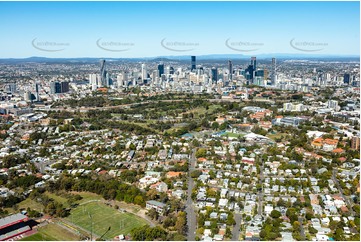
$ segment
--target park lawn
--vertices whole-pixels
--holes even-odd
[[[229,138],[230,137],[239,138],[237,137],[241,138],[246,135],[242,134],[239,134],[228,132],[225,133],[221,136],[227,136],[227,134]]]
[[[208,111],[206,108],[202,107],[197,107],[186,112],[187,113],[193,113],[194,115],[194,117],[198,117],[199,119],[199,116],[203,114],[204,116],[207,113],[212,114],[217,108],[221,108],[221,105],[218,105],[214,104],[209,106]]]
[[[266,136],[271,139],[274,140],[280,138],[281,138],[281,136],[285,137],[289,134],[285,133],[278,132],[274,134],[272,134],[268,133]]]
[[[78,194],[83,198],[77,202],[80,204],[93,200],[101,200],[103,199],[102,196],[94,193],[88,192],[74,192],[74,191],[70,193],[74,194]]]
[[[54,239],[53,237],[49,237],[40,233],[39,231],[38,233],[28,236],[24,238],[20,239],[20,241],[53,241]]]
[[[88,231],[93,231],[93,236],[99,237],[107,231],[109,227],[111,227],[110,231],[106,233],[106,235],[102,238],[109,240],[121,234],[128,235],[133,228],[137,228],[147,224],[145,220],[132,214],[126,212],[122,213],[113,208],[106,205],[101,202],[91,202],[79,206],[71,211],[71,215],[65,218],[70,222]],[[91,229],[91,219],[93,221],[93,225]]]
[[[77,235],[64,228],[57,224],[49,224],[45,226],[38,229],[38,233],[37,233],[21,240],[26,241],[44,241],[42,240],[49,241],[75,241],[80,239],[81,238]]]
[[[29,207],[30,209],[35,210],[39,212],[42,212],[44,210],[44,206],[40,203],[30,198],[28,198],[24,200],[18,204],[18,208],[21,209],[25,209],[25,210]]]
[[[54,201],[55,201],[62,204],[66,207],[69,206],[68,201],[69,200],[64,197],[59,196],[53,193],[51,193],[47,191],[46,190],[45,195],[46,195],[50,198],[54,199]]]

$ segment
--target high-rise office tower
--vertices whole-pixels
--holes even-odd
[[[344,84],[345,84],[349,85],[350,83],[350,74],[346,73],[344,75],[344,80],[343,78]]]
[[[146,80],[147,78],[147,69],[145,64],[143,63],[141,66],[141,75],[142,81]]]
[[[61,92],[64,93],[69,92],[69,82],[61,82]]]
[[[170,65],[166,66],[165,73],[167,75],[171,74],[170,73],[170,66],[168,66]]]
[[[191,56],[191,71],[195,70],[196,68],[196,56]]]
[[[50,84],[50,88],[51,94],[61,93],[61,86],[60,82],[51,82]]]
[[[218,71],[216,67],[214,67],[211,69],[212,83],[216,83],[218,79]]]
[[[117,86],[118,88],[123,87],[124,83],[123,85],[123,78],[124,80],[123,75],[124,74],[120,73],[117,75]]]
[[[38,83],[36,83],[35,86],[36,95],[35,96],[36,101],[40,101],[39,88],[40,88]]]
[[[24,100],[28,102],[31,101],[31,92],[30,91],[26,91],[24,94]]]
[[[50,84],[50,88],[51,94],[53,94],[64,93],[69,92],[69,82],[51,82]]]
[[[257,70],[256,61],[256,57],[251,57],[251,65],[253,66],[253,70],[256,71]]]
[[[159,64],[158,66],[159,76],[160,78],[163,73],[164,75],[164,64]]]
[[[151,77],[152,80],[151,85],[155,85],[157,81],[158,78],[159,80],[159,70],[153,70]]]
[[[8,92],[14,93],[15,91],[16,93],[17,87],[15,82],[13,83],[9,83],[5,86],[5,90]]]
[[[256,66],[256,57],[251,57],[251,63],[245,70],[245,76],[248,81],[247,84],[251,83],[249,81],[251,80],[252,82],[255,76],[255,72],[257,67]]]
[[[230,59],[228,62],[229,79],[231,82],[233,75],[233,67],[232,62]]]
[[[276,84],[276,58],[272,58],[272,62],[271,73],[271,84],[274,85]]]
[[[100,78],[101,86],[103,87],[107,87],[109,83],[108,82],[106,68],[105,66],[106,62],[105,60],[102,60],[100,61],[101,65],[100,74]]]
[[[97,85],[97,74],[89,74],[89,84],[92,85]]]

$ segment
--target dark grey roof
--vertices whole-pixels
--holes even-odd
[[[147,203],[158,207],[164,207],[167,205],[165,204],[154,200],[151,200],[147,201]]]
[[[0,221],[0,229],[6,227],[8,226],[6,225],[11,225],[11,224],[16,222],[20,220],[23,220],[27,218],[28,217],[20,213],[12,215],[11,215],[4,218],[1,218]]]

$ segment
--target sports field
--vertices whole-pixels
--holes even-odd
[[[147,224],[145,220],[132,214],[125,212],[120,212],[113,208],[106,205],[101,202],[94,201],[83,205],[80,205],[76,208],[72,209],[71,215],[66,218],[69,222],[74,224],[88,231],[88,232],[93,231],[93,237],[99,237],[107,232],[103,238],[109,240],[121,234],[127,235],[133,228],[140,227]],[[107,231],[109,227],[111,228],[108,233]]]
[[[241,138],[246,135],[242,134],[240,134],[229,132],[224,132],[226,133],[222,134],[222,136],[227,136],[228,134],[228,137],[237,138]]]
[[[66,229],[57,224],[49,224],[45,226],[38,229],[38,233],[29,236],[20,240],[24,241],[67,241],[80,240],[79,236],[75,234],[70,232]]]

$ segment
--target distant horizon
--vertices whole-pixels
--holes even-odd
[[[263,53],[285,53],[284,55],[360,56],[360,1],[340,2],[189,2],[150,2],[0,2],[0,28],[3,34],[0,40],[0,59],[27,58],[34,56],[43,56],[49,58],[88,58],[80,56],[95,56],[91,58],[148,58],[160,56],[170,56],[191,55],[200,56],[215,52],[224,55],[236,54],[243,55],[266,55]]]
[[[245,59],[250,58],[253,56],[258,57],[262,59],[275,58],[335,58],[360,58],[360,55],[344,54],[346,55],[338,54],[303,54],[281,53],[268,53],[251,55],[237,54],[229,54],[207,54],[195,55],[197,57],[204,59],[208,58],[212,59],[216,59],[218,58],[223,59],[228,57],[238,59]],[[45,59],[146,59],[169,58],[177,58],[184,59],[189,58],[194,55],[169,55],[154,56],[132,57],[116,57],[104,56],[100,57],[90,56],[68,57],[50,57],[38,55],[39,56],[19,57],[3,57],[5,58],[0,57],[0,60],[15,59],[30,59],[34,58]]]

